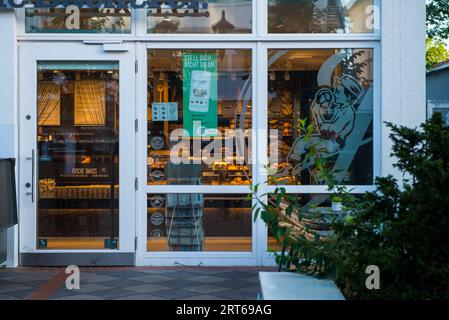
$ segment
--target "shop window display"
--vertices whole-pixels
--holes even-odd
[[[252,251],[252,234],[251,201],[247,200],[245,194],[224,195],[218,194],[149,194],[147,200],[147,251],[184,251],[221,251],[248,252]]]
[[[373,185],[373,76],[372,49],[322,49],[318,50],[269,50],[268,108],[270,185],[318,185],[323,183],[318,176],[311,160],[306,156],[311,146],[315,146],[319,151],[320,156],[326,159],[326,164],[338,183],[350,185]],[[310,139],[305,139],[299,127],[300,119],[306,119],[308,125],[313,125],[313,132]]]
[[[148,50],[148,155],[147,159],[148,173],[148,184],[221,185],[251,185],[251,140],[252,96],[251,51],[242,49],[210,50],[162,50]]]
[[[38,119],[38,140],[37,163],[38,187],[37,236],[37,249],[118,249],[119,219],[119,102],[118,97],[119,79],[118,63],[108,62],[61,62],[39,62],[37,75]]]

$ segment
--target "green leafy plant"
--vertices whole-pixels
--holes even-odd
[[[267,223],[276,240],[283,248],[281,253],[274,252],[275,258],[280,268],[293,269],[309,274],[331,277],[335,275],[335,259],[331,243],[335,240],[329,235],[324,240],[320,233],[314,232],[312,227],[313,223],[318,223],[321,217],[320,213],[313,213],[316,208],[312,207],[305,210],[298,205],[295,195],[287,194],[286,189],[277,185],[273,194],[258,194],[259,187],[257,184],[253,189],[252,195],[257,201],[253,208],[256,220],[260,214],[263,221]],[[325,155],[318,145],[311,143],[314,132],[313,124],[308,124],[307,119],[301,119],[298,124],[304,143],[308,145],[308,152],[304,156],[304,163],[311,163],[318,183],[328,186],[329,190],[334,192],[333,197],[343,203],[352,201],[352,196],[345,186],[339,186],[328,163]],[[275,180],[270,180],[270,184],[276,185]],[[267,202],[263,201],[264,197],[268,198]],[[267,168],[268,173],[271,168]]]
[[[339,203],[341,203],[343,200],[343,198],[337,195],[335,195],[331,197],[332,202]]]

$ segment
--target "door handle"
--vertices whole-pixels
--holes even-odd
[[[27,157],[27,160],[31,160],[32,164],[32,169],[31,184],[27,182],[25,186],[28,188],[31,188],[31,191],[26,192],[26,195],[31,195],[32,202],[34,203],[34,199],[35,179],[35,151],[36,150],[32,149],[32,153],[31,157]]]

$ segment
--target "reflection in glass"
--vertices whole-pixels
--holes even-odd
[[[270,183],[281,185],[314,185],[326,183],[320,180],[311,160],[305,157],[313,145],[326,160],[326,164],[338,183],[353,185],[373,185],[373,78],[372,49],[321,49],[319,50],[269,50],[269,61],[268,107],[269,113],[268,126],[270,130],[269,150],[271,174]],[[309,141],[305,139],[299,129],[299,119],[306,119],[308,125],[313,125],[313,134]]]
[[[287,194],[287,200],[281,201],[281,204],[277,207],[281,208],[281,215],[286,215],[286,208],[289,202],[297,211],[293,211],[289,217],[289,222],[292,227],[291,231],[296,232],[296,236],[301,235],[310,241],[315,240],[318,234],[322,240],[332,234],[331,225],[337,219],[346,217],[348,210],[343,206],[346,204],[339,202],[337,203],[332,200],[336,199],[330,194]],[[282,243],[278,242],[273,235],[271,228],[268,228],[268,251],[280,252],[286,248],[282,248]],[[277,195],[273,194],[269,194],[267,199],[272,205],[276,204]],[[360,199],[361,194],[351,194],[354,200]],[[297,217],[299,212],[302,218]],[[282,240],[282,235],[277,237]]]
[[[209,1],[199,2],[201,9],[189,9],[187,5],[181,9],[172,9],[168,6],[158,9],[149,9],[147,13],[147,33],[188,33],[193,34],[198,33],[209,34],[207,33],[222,34],[228,33],[237,34],[246,34],[252,32],[252,0],[215,0]],[[206,8],[202,7],[206,4]]]
[[[246,200],[246,194],[236,195],[171,194],[150,194],[147,200],[148,207],[147,216],[147,251],[233,251],[247,252],[252,251],[252,234],[251,201]]]
[[[373,0],[275,0],[268,0],[268,33],[370,33],[374,31],[373,8],[372,10]]]
[[[83,8],[80,9],[74,6],[70,6],[66,8],[29,8],[25,9],[26,14],[25,23],[27,33],[114,33],[127,34],[131,33],[131,13],[130,9],[115,9],[103,8],[99,9]]]
[[[148,184],[164,184],[251,185],[251,169],[249,156],[251,152],[252,79],[251,74],[251,50],[245,50],[166,50],[148,50],[148,156],[147,160],[148,172]]]
[[[38,125],[38,172],[37,249],[114,249],[118,248],[119,168],[119,78],[118,63],[112,62],[39,62],[37,75]]]
[[[328,231],[329,225],[336,213],[332,209],[332,202],[330,194],[300,194],[296,195],[292,194],[287,196],[296,209],[297,207],[306,220],[299,220],[297,217],[297,213],[293,212],[291,218],[293,229],[296,226],[307,228],[306,238],[313,236],[317,233],[324,233]],[[280,252],[284,249],[281,244],[275,238],[270,228],[268,230],[268,251],[275,252]],[[276,203],[276,195],[268,195],[268,201],[272,204]],[[312,220],[307,220],[308,213],[313,216]],[[311,223],[306,225],[306,221],[307,221]],[[280,208],[284,205],[281,203]]]

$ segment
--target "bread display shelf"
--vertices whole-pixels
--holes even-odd
[[[110,194],[111,190],[110,186],[98,185],[92,185],[90,186],[57,186],[51,191],[40,192],[39,197],[41,199],[104,199],[110,199],[111,195]],[[119,198],[119,187],[116,185],[114,189],[114,198],[117,199]]]
[[[102,209],[69,209],[65,208],[63,209],[41,209],[39,210],[40,216],[40,218],[47,216],[60,216],[65,218],[77,216],[82,215],[91,216],[110,215],[112,211],[108,208]],[[118,213],[118,209],[114,209],[114,214],[117,215]]]

